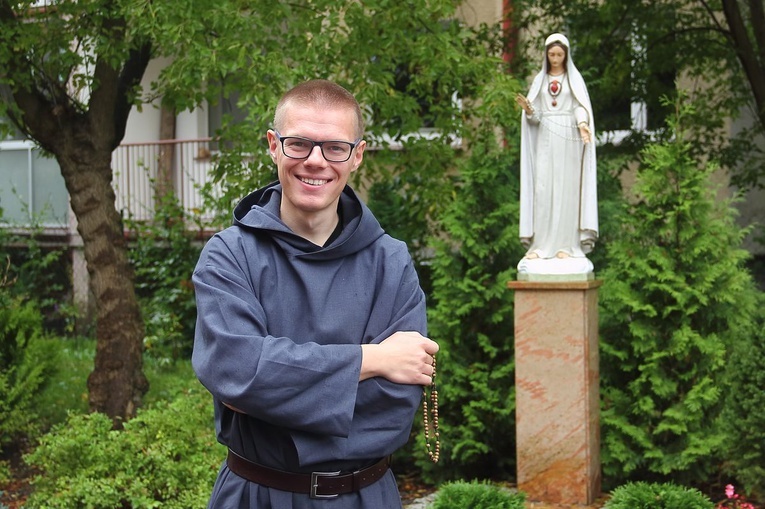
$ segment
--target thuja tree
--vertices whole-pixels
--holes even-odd
[[[505,145],[491,125],[506,126],[506,140],[517,139],[517,121],[519,114],[513,107],[512,91],[520,88],[506,77],[507,86],[482,91],[484,120],[475,126],[475,142],[469,154],[461,163],[452,196],[446,196],[448,207],[441,221],[445,234],[432,243],[436,252],[431,265],[433,280],[429,316],[429,335],[441,344],[438,362],[442,459],[437,468],[430,470],[431,475],[452,478],[470,478],[515,475],[513,328],[512,293],[506,288],[507,281],[515,278],[515,266],[523,254],[518,238],[518,155],[516,142]]]
[[[748,333],[742,334],[733,346],[726,368],[727,379],[725,401],[721,425],[725,442],[723,449],[724,469],[729,479],[734,479],[742,484],[743,490],[739,490],[754,496],[760,501],[765,500],[765,423],[765,295],[760,293],[755,315],[750,323]]]
[[[690,107],[681,105],[668,123],[672,138],[644,149],[630,203],[621,230],[610,243],[610,263],[601,276],[605,282],[601,292],[602,455],[605,478],[612,483],[629,478],[668,479],[686,483],[706,479],[723,439],[716,424],[724,396],[721,387],[727,349],[740,336],[753,308],[754,289],[744,266],[748,254],[740,248],[744,232],[735,223],[731,204],[718,199],[710,181],[716,166],[692,159],[689,145],[684,139],[684,121]]]

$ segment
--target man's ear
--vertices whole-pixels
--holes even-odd
[[[276,163],[277,151],[279,148],[279,141],[274,131],[269,129],[266,134],[267,139],[269,148],[269,154],[273,162]]]
[[[356,171],[360,166],[363,161],[363,156],[366,146],[366,140],[361,140],[357,146],[354,151],[352,172]]]

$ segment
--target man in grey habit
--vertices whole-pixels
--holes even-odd
[[[203,250],[193,275],[198,315],[192,363],[199,380],[213,394],[217,439],[230,449],[218,475],[208,507],[226,509],[401,508],[401,501],[388,457],[406,443],[420,402],[423,386],[431,384],[438,345],[426,337],[425,299],[405,243],[389,237],[347,183],[349,176],[360,167],[366,146],[362,113],[353,95],[330,81],[316,80],[300,84],[286,93],[277,106],[272,129],[267,132],[270,155],[277,167],[279,181],[248,195],[234,210],[234,225],[213,236]]]

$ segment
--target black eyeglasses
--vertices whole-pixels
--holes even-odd
[[[305,159],[309,157],[315,146],[319,146],[322,154],[325,159],[330,162],[344,162],[349,160],[353,150],[360,142],[361,137],[352,143],[343,141],[328,140],[330,141],[315,141],[301,137],[291,136],[282,137],[278,131],[274,131],[278,140],[280,141],[284,155],[289,158],[296,159]]]

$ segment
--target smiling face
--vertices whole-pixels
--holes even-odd
[[[335,223],[337,219],[337,203],[351,173],[360,167],[366,142],[362,141],[353,151],[349,160],[344,162],[329,162],[323,156],[320,147],[316,146],[305,160],[292,159],[284,155],[280,142],[274,131],[268,130],[267,135],[270,154],[278,168],[278,177],[282,187],[281,217],[284,222],[296,231],[319,224]],[[282,137],[295,136],[317,141],[333,140],[353,143],[356,139],[357,121],[355,112],[350,108],[339,106],[329,106],[291,102],[284,110],[278,130]]]

